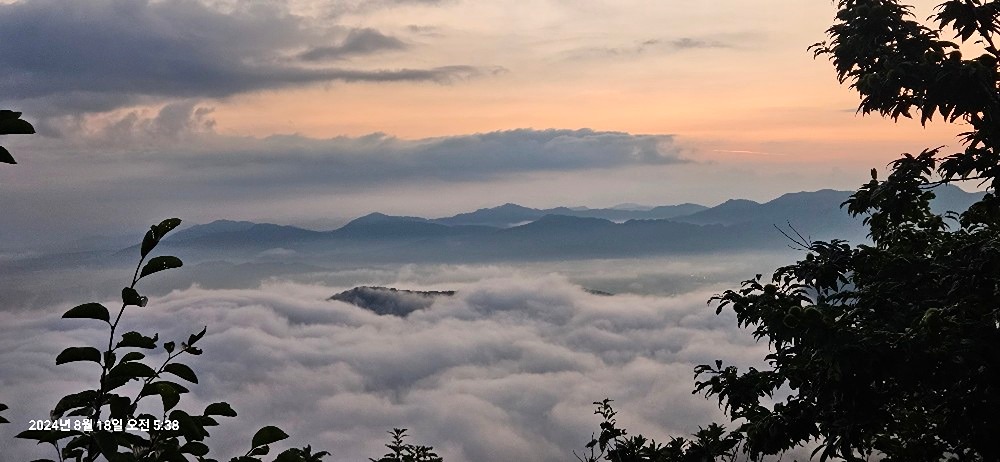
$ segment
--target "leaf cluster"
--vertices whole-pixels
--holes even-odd
[[[209,429],[219,425],[218,417],[237,417],[236,411],[226,402],[212,403],[198,414],[179,408],[182,396],[189,392],[188,386],[199,383],[197,375],[191,367],[179,361],[182,357],[202,355],[202,351],[196,344],[206,335],[207,327],[191,335],[184,341],[160,341],[158,334],[147,335],[136,331],[130,331],[117,335],[125,311],[145,308],[149,300],[135,289],[140,280],[161,271],[181,267],[183,262],[175,256],[158,256],[147,259],[164,236],[180,224],[180,219],[171,218],[151,227],[144,237],[140,250],[140,258],[130,285],[122,289],[122,304],[114,320],[107,307],[99,303],[88,303],[77,306],[64,313],[63,318],[92,320],[104,323],[108,329],[108,340],[103,350],[92,346],[76,346],[65,348],[56,358],[57,365],[75,362],[91,362],[100,368],[100,379],[97,387],[66,395],[59,400],[48,416],[53,420],[73,417],[89,424],[72,430],[58,429],[35,429],[21,432],[15,437],[52,445],[59,461],[91,462],[102,458],[110,462],[190,462],[218,462],[209,456],[210,450],[206,442],[210,435]],[[270,454],[272,444],[289,437],[279,427],[265,426],[253,435],[249,449],[242,456],[234,457],[229,462],[262,462],[261,457]],[[329,454],[325,451],[313,453],[310,446],[302,448],[290,448],[277,455],[273,462],[317,462]],[[159,399],[158,411],[150,411],[144,400],[154,397]],[[157,364],[146,356],[157,351],[165,358]],[[134,422],[140,424],[131,429],[109,426],[112,421],[124,427]],[[0,404],[0,412],[8,408]],[[0,416],[0,423],[8,422]]]
[[[667,443],[663,444],[639,435],[628,436],[627,430],[618,427],[615,417],[617,413],[611,404],[613,400],[606,398],[602,401],[593,403],[596,407],[595,414],[601,416],[603,420],[600,424],[601,432],[586,444],[584,455],[574,454],[580,462],[596,462],[602,460],[613,462],[713,462],[717,460],[735,461],[740,438],[738,434],[726,431],[725,427],[714,423],[705,428],[699,428],[691,440],[680,437],[671,437]]]
[[[830,40],[811,47],[816,54],[829,56],[841,82],[848,82],[862,96],[858,111],[893,118],[918,116],[924,125],[938,113],[945,121],[966,123],[971,129],[961,135],[962,151],[944,155],[942,147],[905,154],[890,164],[891,174],[881,181],[876,173],[843,204],[850,214],[863,217],[872,244],[852,246],[842,240],[803,243],[807,253],[802,260],[777,270],[768,282],[759,275],[713,298],[718,310],[733,309],[740,325],[771,346],[764,370],[740,370],[721,361],[696,368],[696,390],[716,399],[738,426],[741,448],[752,461],[812,443],[821,459],[860,460],[875,457],[885,461],[1000,460],[1000,451],[994,440],[1000,421],[1000,261],[1000,121],[996,36],[1000,30],[1000,1],[951,0],[940,3],[926,25],[914,20],[910,6],[891,0],[839,0],[837,23],[828,30]],[[938,185],[970,179],[981,180],[987,191],[982,199],[961,213],[934,214],[929,206]],[[958,47],[968,41],[985,50],[979,57],[965,59]],[[941,39],[952,32],[958,43]]]
[[[416,445],[405,442],[407,429],[395,428],[389,432],[391,440],[386,446],[390,451],[378,459],[372,458],[368,459],[372,462],[443,462],[443,459],[434,452],[432,447],[420,445]]]

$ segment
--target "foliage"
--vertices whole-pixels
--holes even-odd
[[[697,390],[716,397],[732,419],[742,422],[733,435],[741,438],[741,450],[754,460],[812,442],[823,459],[862,460],[874,455],[886,461],[1000,460],[1000,448],[995,443],[996,428],[1000,428],[1000,288],[1000,201],[995,197],[1000,180],[1000,99],[997,64],[1000,54],[993,41],[1000,28],[1000,1],[952,0],[939,5],[929,27],[914,20],[909,6],[890,0],[840,0],[837,23],[828,30],[830,41],[812,46],[818,56],[829,56],[842,82],[848,82],[861,94],[860,113],[876,113],[895,119],[917,115],[923,125],[938,114],[948,122],[964,121],[971,129],[961,135],[962,151],[944,156],[941,147],[903,156],[891,164],[891,174],[880,182],[876,174],[845,202],[849,214],[863,216],[873,245],[852,246],[843,241],[798,242],[807,252],[805,259],[777,270],[768,283],[758,276],[714,298],[720,311],[732,307],[740,324],[771,345],[765,370],[740,371],[719,361],[697,367]],[[934,185],[978,178],[988,190],[982,199],[961,214],[935,215],[929,207]],[[964,60],[958,44],[939,38],[950,29],[961,43],[984,49],[979,57]],[[779,392],[789,396],[774,403]]]
[[[892,0],[838,0],[838,22],[828,30],[830,41],[811,46],[817,56],[829,56],[842,83],[847,82],[862,96],[859,111],[897,119],[918,115],[921,125],[932,121],[936,113],[948,122],[964,122],[970,129],[961,135],[962,151],[944,155],[941,147],[903,156],[891,164],[891,174],[881,182],[876,174],[844,203],[849,214],[863,216],[872,244],[853,246],[844,241],[810,242],[800,238],[795,242],[806,252],[804,259],[776,270],[769,282],[758,276],[713,298],[718,310],[734,309],[739,325],[771,345],[764,370],[740,370],[721,361],[696,367],[696,390],[716,399],[738,427],[726,436],[718,425],[708,427],[722,444],[700,454],[701,460],[736,459],[738,453],[754,461],[811,444],[821,459],[904,461],[969,461],[1000,460],[995,434],[1000,425],[1000,224],[1000,125],[999,52],[993,41],[1000,30],[1000,1],[950,0],[939,5],[928,26],[913,20],[911,7]],[[604,418],[601,435],[588,445],[592,450],[586,461],[685,460],[694,444],[676,438],[661,446],[640,436],[625,439],[625,431],[617,428],[607,399],[597,409]],[[984,197],[963,213],[933,214],[929,205],[935,185],[975,179],[987,188]],[[981,56],[965,60],[959,46],[983,49]],[[960,43],[940,39],[950,29]]]
[[[432,447],[411,444],[404,442],[406,437],[406,429],[394,428],[390,433],[392,441],[385,446],[391,451],[378,459],[370,458],[370,462],[441,462],[444,460],[434,452]]]
[[[694,439],[688,440],[681,437],[673,437],[665,444],[660,444],[641,435],[637,435],[626,438],[627,430],[617,428],[616,413],[611,404],[612,400],[606,398],[600,402],[593,402],[597,407],[595,413],[603,418],[600,435],[593,438],[586,446],[588,452],[583,457],[576,455],[581,462],[596,462],[602,459],[614,462],[694,462],[713,461],[717,458],[733,457],[739,441],[737,435],[726,432],[724,427],[714,423],[705,428],[701,428],[693,435]]]
[[[169,341],[161,343],[157,334],[149,335],[130,330],[116,337],[125,311],[144,308],[149,300],[135,289],[139,281],[158,272],[183,266],[181,260],[172,256],[158,256],[146,259],[164,236],[180,224],[180,219],[172,218],[153,226],[145,235],[140,248],[140,258],[130,285],[122,290],[122,305],[113,322],[108,308],[98,303],[87,303],[68,310],[62,318],[95,320],[107,325],[109,332],[107,343],[103,350],[90,346],[68,347],[56,357],[56,365],[74,362],[92,362],[101,367],[98,387],[63,396],[50,412],[49,420],[35,428],[21,432],[15,437],[52,445],[59,461],[94,461],[101,457],[110,462],[164,461],[181,462],[193,459],[202,462],[214,462],[205,443],[210,435],[208,428],[218,425],[217,417],[236,417],[236,413],[227,402],[210,403],[201,413],[193,414],[178,407],[182,396],[190,390],[177,379],[193,384],[198,384],[198,377],[191,367],[177,360],[186,356],[202,355],[202,350],[195,345],[205,336],[206,328],[181,342]],[[271,445],[289,436],[275,426],[265,426],[254,434],[245,455],[233,458],[230,462],[262,462],[260,457],[269,454]],[[278,462],[317,462],[329,453],[323,451],[315,453],[307,446],[283,451],[273,461]],[[159,348],[167,357],[158,365],[148,361],[146,356]],[[156,406],[143,401],[155,396],[161,401],[156,415],[142,411]],[[0,411],[8,408],[0,404]]]
[[[34,127],[26,121],[20,119],[21,113],[8,110],[0,110],[0,135],[19,134],[35,134]],[[2,146],[0,146],[0,163],[17,164],[10,152]]]

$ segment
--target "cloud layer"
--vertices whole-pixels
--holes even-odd
[[[325,214],[338,197],[349,195],[381,194],[401,188],[415,190],[414,197],[426,197],[426,188],[477,183],[480,189],[492,182],[546,173],[552,181],[568,172],[607,171],[640,166],[668,167],[685,161],[670,135],[645,135],[589,130],[537,130],[525,129],[415,140],[405,140],[382,134],[321,139],[292,135],[273,136],[263,139],[217,135],[212,130],[211,110],[186,102],[169,105],[149,116],[130,113],[106,123],[98,132],[61,139],[33,138],[28,146],[13,146],[12,150],[23,153],[25,168],[0,170],[0,190],[9,203],[6,220],[11,236],[38,234],[38,230],[59,230],[62,222],[74,221],[77,236],[109,232],[105,223],[138,220],[127,224],[129,228],[144,227],[146,221],[162,219],[161,212],[190,219],[198,215],[217,218],[233,218],[232,210],[254,208],[267,214],[287,208],[283,206],[260,207],[265,202],[294,202],[300,218]],[[385,207],[365,195],[362,214]],[[449,199],[439,196],[433,201]]]
[[[171,98],[221,98],[242,93],[307,85],[322,82],[378,82],[423,81],[445,83],[480,75],[485,70],[465,65],[413,68],[334,67],[303,64],[298,56],[312,60],[358,56],[406,48],[403,42],[371,28],[352,28],[295,15],[277,2],[240,2],[225,10],[194,0],[170,2],[105,0],[67,3],[57,0],[42,0],[0,5],[0,62],[8,77],[0,82],[1,93],[28,106],[35,117],[72,113],[102,111]]]
[[[230,400],[241,416],[213,434],[218,458],[234,455],[259,425],[276,424],[293,435],[291,442],[331,450],[337,460],[360,460],[381,454],[387,428],[408,427],[416,441],[434,445],[449,462],[496,460],[546,461],[571,459],[573,449],[581,449],[598,426],[590,402],[608,397],[616,400],[620,423],[630,430],[661,438],[666,434],[686,434],[720,416],[713,403],[691,394],[693,365],[722,358],[747,365],[764,352],[745,332],[738,332],[729,316],[718,317],[705,304],[708,291],[667,298],[624,295],[606,297],[589,294],[557,275],[527,278],[511,275],[442,287],[407,287],[413,289],[459,289],[457,296],[438,299],[431,307],[404,318],[377,315],[349,304],[323,300],[340,288],[274,282],[257,290],[208,291],[196,287],[171,293],[127,318],[127,327],[159,332],[162,338],[181,338],[207,324],[210,333],[203,341],[204,355],[187,360],[202,377],[188,398],[191,408],[216,400]],[[42,319],[2,312],[3,400],[17,405],[8,413],[14,423],[0,428],[0,441],[5,441],[31,418],[42,418],[58,396],[81,386],[94,372],[84,367],[50,366],[56,353],[66,346],[97,342],[101,331],[84,323],[57,319],[58,313]],[[16,442],[3,452],[23,458],[44,455],[30,444]]]

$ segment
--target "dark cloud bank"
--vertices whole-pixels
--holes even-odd
[[[642,166],[660,166],[686,162],[670,135],[639,135],[589,130],[516,130],[407,141],[383,134],[315,140],[297,135],[274,136],[262,139],[219,136],[212,133],[189,134],[192,127],[211,128],[210,113],[189,105],[179,108],[170,105],[153,118],[127,117],[111,125],[91,147],[82,142],[37,138],[30,145],[12,147],[32,158],[18,169],[0,171],[0,191],[9,200],[5,218],[11,246],[16,236],[61,230],[63,221],[73,221],[79,235],[107,233],[107,221],[126,224],[132,229],[144,229],[146,221],[162,218],[157,213],[168,213],[190,218],[193,210],[215,210],[215,218],[228,217],[219,207],[279,200],[301,200],[298,204],[318,204],[342,195],[421,185],[496,181],[539,173],[551,174]],[[105,138],[117,140],[122,146],[104,142]],[[128,217],[136,217],[136,222],[126,223]]]
[[[172,98],[220,98],[242,93],[337,81],[399,82],[404,81],[451,82],[497,71],[458,64],[427,68],[367,68],[331,67],[316,63],[406,48],[404,41],[373,29],[321,24],[289,13],[280,3],[242,2],[230,11],[222,11],[195,0],[161,2],[122,0],[71,2],[58,0],[37,0],[0,6],[0,62],[7,77],[0,82],[0,91],[8,101],[13,101],[40,116],[100,111]]]

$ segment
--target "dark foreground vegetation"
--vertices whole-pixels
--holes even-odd
[[[837,22],[828,30],[829,40],[812,46],[817,56],[830,58],[841,82],[847,83],[861,95],[860,113],[887,117],[965,123],[960,149],[935,148],[904,155],[891,164],[891,173],[881,181],[876,174],[844,203],[849,214],[864,217],[872,244],[853,246],[843,241],[811,242],[789,231],[790,238],[806,253],[802,260],[777,270],[768,281],[759,275],[713,298],[717,310],[734,309],[740,325],[771,346],[766,368],[742,370],[719,361],[696,368],[695,391],[716,399],[733,422],[707,425],[690,438],[668,438],[662,443],[618,429],[610,399],[597,403],[601,429],[578,458],[585,461],[657,461],[760,460],[808,445],[821,460],[952,461],[1000,461],[995,435],[1000,425],[1000,224],[1000,93],[998,89],[999,51],[993,42],[1000,29],[1000,1],[952,0],[942,3],[925,23],[914,19],[909,7],[892,0],[839,0]],[[148,302],[135,288],[140,280],[156,272],[181,266],[180,260],[167,256],[148,257],[160,239],[180,222],[172,218],[152,227],[144,241],[132,283],[122,291],[123,304],[113,321],[108,308],[91,302],[72,309],[63,316],[107,323],[109,334],[107,345],[66,348],[56,362],[94,361],[102,372],[96,388],[65,396],[53,408],[51,418],[78,416],[98,421],[109,418],[170,422],[169,428],[150,428],[141,432],[28,430],[18,436],[52,444],[58,460],[154,461],[209,460],[208,429],[237,414],[227,403],[215,403],[196,414],[177,407],[197,375],[179,360],[202,353],[196,345],[205,329],[178,343],[135,332],[117,332],[124,312]],[[935,214],[929,207],[935,185],[977,180],[987,190],[983,198],[961,213]],[[405,443],[405,430],[393,430],[388,453],[377,461],[437,461],[432,448]],[[235,461],[259,461],[287,434],[267,425],[248,438],[248,450]],[[307,447],[284,450],[271,459],[279,462],[321,460],[327,453]],[[168,358],[159,365],[146,365],[144,352],[162,348]],[[136,413],[145,399],[160,399],[158,415]],[[958,48],[983,50],[979,56],[967,57]],[[8,121],[16,113],[0,113]]]

